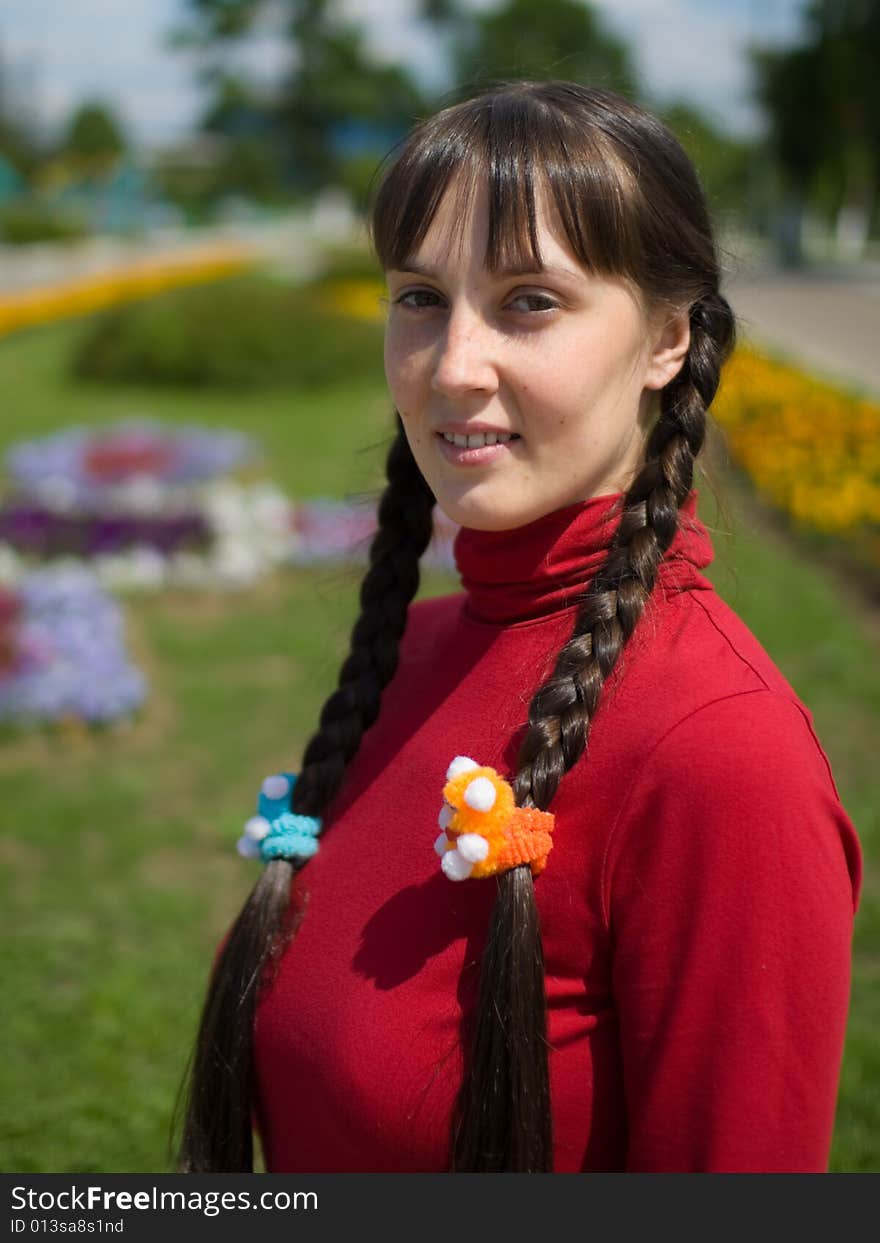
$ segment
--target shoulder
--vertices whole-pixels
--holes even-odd
[[[757,637],[731,607],[707,583],[707,588],[668,595],[657,593],[650,599],[643,621],[634,637],[640,656],[647,661],[662,661],[668,668],[680,670],[682,678],[687,678],[704,701],[709,701],[730,692],[766,689],[796,700],[795,692]]]
[[[724,878],[751,887],[768,878],[789,890],[808,874],[821,877],[850,904],[857,899],[861,872],[859,847],[854,828],[840,802],[827,757],[814,733],[809,712],[791,695],[763,688],[731,693],[700,704],[672,724],[645,755],[610,832],[605,852],[604,878],[606,899],[610,905],[614,888],[619,894],[645,884],[646,876],[674,876],[678,890],[724,884]]]
[[[795,791],[807,777],[837,795],[829,763],[814,731],[810,712],[793,693],[764,686],[732,689],[695,705],[667,728],[644,757],[643,781],[664,786],[664,774],[672,767],[686,781],[690,794],[730,798],[733,794],[759,788],[772,775],[772,791],[776,796]]]
[[[712,590],[700,590],[651,601],[635,633],[606,684],[595,718],[591,747],[613,751],[615,764],[638,776],[651,756],[658,762],[677,749],[694,751],[696,757],[723,759],[713,744],[713,735],[732,731],[755,756],[759,737],[780,728],[790,738],[813,750],[831,775],[812,730],[811,714],[753,633]]]

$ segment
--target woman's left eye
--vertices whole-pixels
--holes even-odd
[[[437,296],[433,291],[425,289],[415,289],[403,293],[397,296],[393,301],[397,304],[402,305],[411,309],[421,309],[436,305]]]
[[[537,293],[524,293],[516,296],[509,305],[517,309],[529,312],[539,312],[557,309],[558,305],[553,299],[546,295]],[[516,308],[516,303],[529,305]]]

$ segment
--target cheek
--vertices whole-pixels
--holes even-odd
[[[387,384],[393,391],[396,381],[398,369],[398,362],[394,345],[386,335],[383,353],[384,370]]]
[[[530,408],[564,434],[575,434],[585,415],[615,408],[632,386],[638,368],[637,347],[627,341],[622,349],[620,337],[616,339],[610,326],[603,326],[603,330],[560,341],[558,348],[538,351],[530,358],[528,367],[522,374],[520,389]]]
[[[404,351],[393,341],[386,340],[384,355],[384,362],[386,381],[390,391],[398,402],[403,401],[409,405],[420,383],[420,369],[415,355],[410,351]]]

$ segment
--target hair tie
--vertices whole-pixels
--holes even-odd
[[[554,815],[537,809],[516,807],[513,787],[491,767],[480,766],[468,756],[456,756],[448,768],[443,793],[444,803],[437,821],[442,831],[433,846],[440,857],[442,871],[451,880],[459,881],[470,877],[482,878],[529,863],[533,877],[543,871],[552,843],[551,835],[555,821]]]
[[[303,860],[313,857],[319,847],[318,837],[322,828],[321,818],[294,813],[290,810],[291,796],[298,776],[289,772],[267,776],[262,783],[257,803],[257,813],[245,823],[243,836],[236,842],[239,854],[247,858],[260,858],[266,863],[274,859]]]

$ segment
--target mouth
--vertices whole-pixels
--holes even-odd
[[[454,435],[438,431],[435,435],[449,444],[453,444],[457,447],[464,448],[480,448],[486,445],[493,445],[497,443],[504,443],[521,439],[521,435],[514,433],[480,433],[472,436]]]
[[[491,443],[482,442],[472,446],[450,443],[442,433],[434,433],[440,453],[448,461],[459,466],[478,466],[501,459],[515,451],[515,447],[522,438],[518,435]]]

